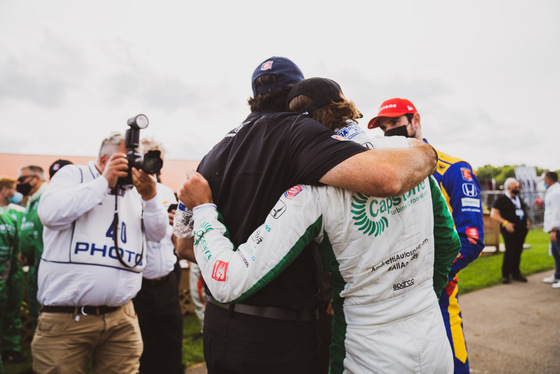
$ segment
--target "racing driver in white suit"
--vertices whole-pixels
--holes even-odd
[[[331,372],[366,373],[452,373],[453,361],[436,295],[440,292],[447,279],[447,273],[461,245],[445,202],[433,178],[429,177],[410,191],[398,197],[378,198],[328,186],[318,187],[297,185],[285,192],[262,225],[252,233],[248,241],[237,248],[227,239],[227,228],[221,223],[219,213],[211,202],[211,191],[202,176],[197,173],[188,180],[178,195],[187,206],[194,207],[195,256],[208,287],[216,301],[230,304],[229,308],[237,308],[242,300],[257,291],[278,274],[313,240],[318,243],[325,270],[331,273],[331,286],[334,293],[332,304],[335,312],[331,350]],[[315,100],[306,109],[315,119],[316,109],[341,102],[348,103],[336,83],[321,78],[302,81],[307,90],[295,85],[296,94],[303,94],[312,98],[332,92],[327,101]],[[354,122],[338,130],[339,134],[365,145],[381,148],[409,146],[405,138],[368,138]],[[435,254],[437,270],[434,274],[434,245],[438,249]],[[438,283],[434,293],[434,278]]]

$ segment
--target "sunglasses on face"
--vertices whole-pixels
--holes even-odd
[[[35,177],[35,175],[28,175],[26,176],[22,176],[17,179],[17,183],[19,184],[23,183],[29,178]]]

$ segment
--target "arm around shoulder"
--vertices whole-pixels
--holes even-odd
[[[342,162],[333,168],[320,179],[321,183],[344,188],[373,196],[384,197],[400,195],[417,185],[434,172],[438,159],[437,153],[433,147],[428,144],[409,138],[410,148],[370,150],[356,155]]]

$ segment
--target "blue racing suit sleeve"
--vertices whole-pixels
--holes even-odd
[[[470,165],[467,162],[461,161],[451,164],[443,174],[439,175],[439,184],[443,194],[449,206],[461,244],[460,254],[454,262],[449,273],[449,280],[453,279],[460,271],[477,258],[478,258],[484,247],[484,237],[482,207],[480,193],[480,185],[478,180]]]

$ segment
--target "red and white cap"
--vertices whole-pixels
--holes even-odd
[[[400,98],[395,98],[384,101],[380,107],[378,115],[370,120],[368,124],[368,129],[373,129],[378,127],[378,119],[381,117],[398,117],[410,113],[414,114],[418,112],[415,107],[409,100]]]

